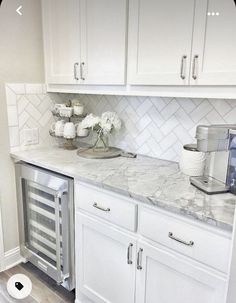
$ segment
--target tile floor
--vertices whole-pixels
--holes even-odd
[[[30,303],[67,303],[74,302],[75,298],[74,292],[69,292],[62,287],[57,285],[54,281],[29,263],[25,264],[19,265],[4,272],[0,273],[0,303],[15,303],[19,302]],[[32,280],[33,287],[31,295],[27,298],[23,300],[16,300],[10,297],[7,292],[6,285],[7,281],[12,275],[17,273],[21,273],[26,275]]]

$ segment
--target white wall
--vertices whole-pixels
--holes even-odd
[[[41,24],[41,11],[40,0],[4,0],[0,9],[0,141],[0,183],[1,205],[3,222],[4,244],[5,252],[18,246],[17,216],[14,177],[14,170],[12,162],[9,156],[9,138],[7,124],[7,113],[5,93],[5,87],[4,83],[31,82],[44,82],[43,69],[42,29]],[[19,16],[15,11],[19,5],[23,5],[23,16]]]

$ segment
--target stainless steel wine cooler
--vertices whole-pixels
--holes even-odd
[[[32,263],[47,274],[57,282],[69,290],[74,289],[74,217],[73,194],[73,179],[64,176],[23,162],[16,163],[16,173],[19,213],[20,242],[21,254],[26,260]]]

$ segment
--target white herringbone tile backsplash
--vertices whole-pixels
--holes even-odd
[[[50,110],[54,102],[62,102],[74,98],[78,98],[85,105],[86,111],[99,115],[106,111],[116,111],[123,122],[122,130],[110,138],[110,144],[125,149],[125,150],[160,158],[170,160],[178,160],[183,146],[185,144],[194,142],[196,126],[200,124],[207,124],[236,123],[236,100],[210,99],[165,98],[155,97],[138,97],[116,96],[90,95],[54,94],[46,94],[44,84],[7,84],[6,89],[10,140],[11,148],[25,148],[23,132],[25,128],[32,128],[37,127],[39,130],[39,145],[46,145],[56,143],[49,135],[50,126],[54,120],[51,114]]]
[[[45,85],[41,84],[6,84],[6,93],[8,116],[8,122],[10,142],[10,149],[23,149],[35,147],[31,145],[25,145],[24,130],[26,129],[37,128],[39,135],[39,145],[46,145],[54,143],[52,139],[49,135],[49,128],[53,121],[54,121],[50,110],[54,103],[51,97],[45,91]]]
[[[194,136],[197,125],[202,124],[236,123],[236,100],[208,99],[167,98],[153,97],[138,97],[81,95],[83,96],[77,96],[86,107],[89,112],[99,115],[105,111],[116,111],[124,123],[121,132],[111,138],[111,144],[129,151],[135,152],[168,160],[178,160],[184,144],[195,142]]]

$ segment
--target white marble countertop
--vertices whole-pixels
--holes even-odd
[[[11,155],[15,160],[20,160],[49,169],[88,183],[128,196],[147,204],[162,208],[168,211],[184,215],[189,217],[226,230],[232,230],[235,206],[236,202],[236,196],[229,194],[207,195],[190,185],[188,177],[179,172],[177,163],[157,159],[143,156],[139,156],[135,159],[121,157],[112,159],[98,160],[91,160],[82,158],[76,155],[76,151],[69,151],[53,147],[49,148],[41,148],[32,150],[12,152]]]

